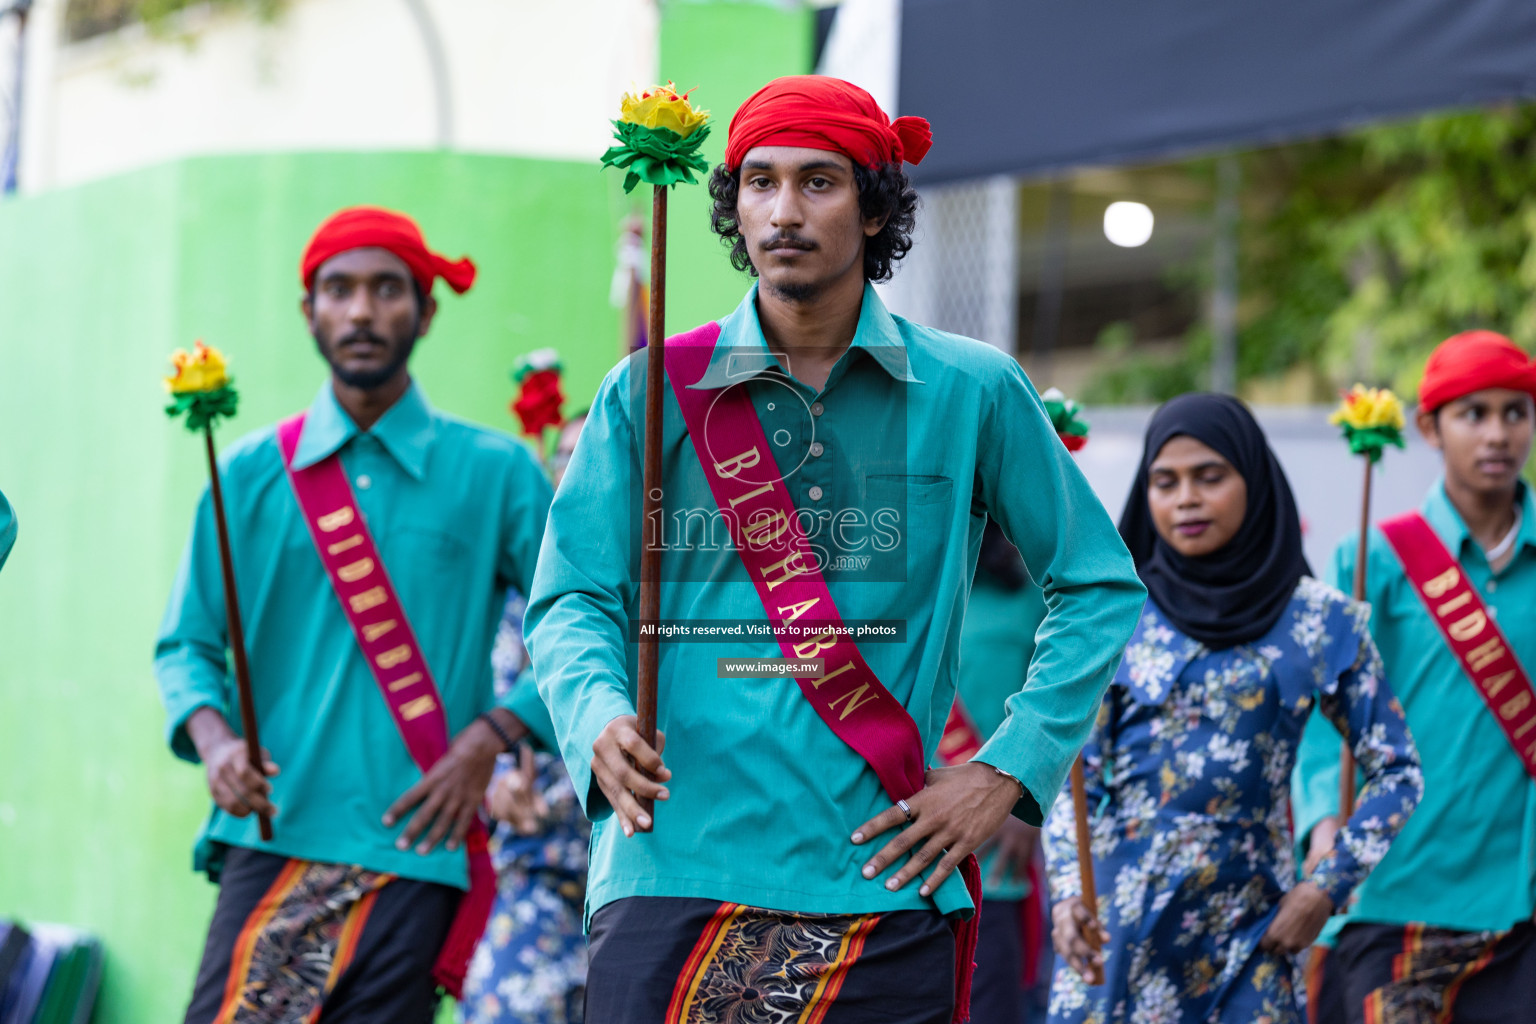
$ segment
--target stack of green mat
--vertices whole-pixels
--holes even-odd
[[[80,930],[61,925],[39,924],[28,927],[0,922],[0,929],[5,932],[4,946],[10,950],[8,978],[0,978],[0,1024],[88,1024],[100,981],[103,963],[103,950],[98,939]]]

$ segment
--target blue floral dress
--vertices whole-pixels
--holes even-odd
[[[1314,703],[1350,741],[1366,779],[1355,809],[1332,854],[1309,877],[1340,906],[1388,848],[1417,803],[1423,788],[1418,757],[1368,631],[1369,610],[1315,579],[1303,578],[1277,624],[1258,641],[1215,652],[1179,632],[1149,601],[1084,750],[1099,917],[1111,936],[1104,953],[1106,985],[1091,988],[1058,956],[1050,1003],[1050,1021],[1122,1024],[1301,1024],[1303,992],[1295,959],[1257,949],[1295,875],[1288,784],[1302,730]],[[1072,801],[1065,792],[1053,806],[1045,831],[1053,900],[1080,895]]]
[[[586,889],[590,827],[559,756],[537,752],[538,786],[549,808],[541,834],[521,837],[506,823],[498,823],[490,838],[490,850],[498,875],[498,892],[488,925],[470,966],[457,1018],[465,1024],[578,1024],[582,1021],[587,964],[587,946],[581,921]],[[531,679],[517,680],[528,659],[521,640],[525,600],[515,592],[510,594],[492,653],[496,690],[501,697],[514,685],[535,685]],[[516,755],[500,757],[492,786],[516,766]]]

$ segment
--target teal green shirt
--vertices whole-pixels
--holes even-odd
[[[393,847],[404,822],[387,829],[380,822],[385,809],[421,776],[404,745],[319,560],[283,468],[273,427],[237,440],[221,457],[221,471],[260,738],[282,770],[273,780],[274,839],[262,843],[254,816],[238,819],[214,808],[204,830],[195,864],[217,871],[210,840],[298,858],[353,864],[422,880],[467,887],[466,856],[439,846],[426,856]],[[489,654],[509,586],[530,586],[551,492],[533,456],[512,438],[434,411],[414,385],[368,432],[360,432],[325,385],[310,408],[294,461],[302,469],[337,451],[439,689],[453,734],[494,704]],[[212,504],[205,490],[158,637],[154,670],[167,712],[167,737],[176,755],[197,760],[183,723],[200,706],[217,707],[238,730],[238,706],[226,660],[226,613]]]
[[[1536,786],[1487,707],[1452,655],[1382,533],[1374,529],[1368,538],[1367,598],[1372,607],[1371,629],[1422,758],[1424,798],[1381,862],[1358,890],[1348,919],[1389,924],[1416,923],[1467,931],[1502,930],[1530,917],[1536,905]],[[1536,513],[1530,490],[1521,485],[1523,521],[1512,560],[1495,575],[1440,485],[1427,496],[1421,510],[1489,606],[1527,673],[1536,663]],[[1295,811],[1298,836],[1337,810],[1340,741],[1336,732],[1313,716],[1296,767]],[[1358,536],[1342,541],[1335,553],[1333,575],[1337,586],[1352,587]]]
[[[3,568],[17,537],[17,520],[13,510],[3,493],[0,493],[0,568]]]
[[[1048,613],[1042,591],[1030,581],[1013,591],[978,574],[972,587],[962,626],[958,695],[981,737],[993,735],[1002,725],[1009,712],[1007,701],[1024,686],[1036,644],[1036,631]],[[994,850],[980,860],[986,899],[1021,900],[1029,895],[1029,882],[1003,865]]]
[[[914,718],[931,764],[955,693],[963,615],[987,513],[1018,546],[1049,610],[1028,676],[1007,699],[1009,714],[977,757],[1020,778],[1029,793],[1014,813],[1038,824],[1082,743],[1144,600],[1144,589],[1109,517],[1051,428],[1038,396],[1015,361],[989,346],[892,317],[867,287],[855,336],[818,393],[783,372],[766,348],[753,291],[721,325],[720,341],[700,387],[746,386],[844,620],[895,620],[905,631],[899,642],[860,642],[867,664]],[[627,623],[638,616],[639,512],[644,364],[642,356],[613,369],[600,389],[551,512],[526,621],[533,665],[575,785],[595,823],[587,912],[629,895],[694,897],[806,912],[860,913],[936,906],[946,913],[970,908],[957,875],[927,901],[913,884],[894,894],[859,871],[878,846],[851,844],[852,830],[891,804],[873,771],[823,723],[793,680],[719,679],[718,657],[780,658],[772,637],[661,644],[659,725],[666,733],[671,799],[657,806],[655,832],[625,839],[590,774],[592,743],[611,719],[634,712],[635,657]],[[664,394],[662,465],[667,516],[660,618],[761,625],[767,618],[746,570],[718,522],[718,511],[670,388]]]

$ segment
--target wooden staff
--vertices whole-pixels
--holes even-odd
[[[242,733],[245,737],[249,762],[259,774],[265,776],[265,762],[259,740],[252,688],[236,588],[229,535],[210,421],[203,430],[209,468],[210,488],[220,550],[229,642],[233,655]],[[272,821],[266,814],[258,814],[258,821],[261,840],[270,841],[273,837]]]
[[[1364,601],[1366,596],[1368,541],[1374,460],[1366,456],[1365,463],[1359,538],[1353,577],[1353,598],[1358,601]],[[1347,737],[1341,743],[1338,822],[1341,829],[1352,813],[1355,796],[1355,781],[1356,765]]]
[[[638,647],[637,731],[648,746],[656,747],[659,656],[659,640],[654,629],[660,618],[660,565],[664,531],[662,480],[662,437],[665,342],[665,289],[667,186],[653,185],[650,300],[647,345],[646,408],[643,473],[643,543],[640,572],[639,616],[642,626],[651,625],[650,634],[642,629]],[[639,797],[642,810],[654,820],[653,800]],[[637,824],[637,831],[652,831]]]
[[[1103,948],[1098,928],[1098,910],[1091,847],[1091,833],[1088,813],[1083,758],[1080,754],[1071,767],[1070,783],[1076,823],[1077,852],[1083,903],[1093,919],[1094,926],[1086,937],[1091,948],[1097,953]],[[1102,965],[1090,964],[1089,985],[1102,985],[1104,981]]]

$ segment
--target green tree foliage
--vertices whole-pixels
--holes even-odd
[[[1132,326],[1127,322],[1117,322],[1106,327],[1096,339],[1094,350],[1100,368],[1083,387],[1080,398],[1086,403],[1093,405],[1155,404],[1182,393],[1205,387],[1203,368],[1209,361],[1209,343],[1208,332],[1186,340],[1178,352],[1148,352],[1134,347]]]
[[[1245,206],[1240,238],[1240,375],[1252,379],[1307,362],[1336,384],[1355,379],[1388,384],[1411,397],[1429,349],[1452,333],[1477,327],[1502,331],[1530,350],[1536,343],[1536,104],[1436,115],[1360,131],[1336,138],[1245,154],[1244,159]]]
[[[254,11],[262,20],[272,20],[279,12],[284,0],[68,0],[64,13],[64,28],[66,39],[75,42],[111,32],[136,22],[143,22],[153,33],[163,30],[169,18],[184,9],[204,4],[216,7],[239,7]]]

